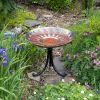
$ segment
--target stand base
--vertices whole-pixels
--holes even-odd
[[[63,74],[59,72],[58,72],[54,64],[53,59],[52,48],[47,48],[47,58],[45,66],[41,72],[31,74],[34,76],[38,76],[42,74],[45,70],[46,69],[48,64],[50,65],[48,66],[52,66],[56,73],[61,76],[64,77],[68,74],[65,73]]]

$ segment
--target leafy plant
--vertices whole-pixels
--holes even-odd
[[[42,5],[46,5],[47,7],[48,8],[53,10],[56,11],[60,10],[67,7],[67,8],[71,5],[71,1],[69,0],[29,0],[29,2]]]
[[[11,36],[10,36],[6,38],[3,33],[4,33],[4,31],[7,26],[1,31],[0,36],[0,74],[1,72],[0,77],[0,99],[7,100],[21,100],[22,94],[23,96],[24,89],[24,85],[22,80],[24,72],[23,74],[23,72],[26,68],[37,62],[37,60],[41,59],[42,55],[43,57],[43,52],[40,53],[42,54],[37,53],[38,48],[37,48],[28,42],[26,40],[24,35],[22,34],[16,34],[16,36],[15,37]]]
[[[62,8],[66,8],[66,7],[70,6],[71,2],[70,0],[47,0],[46,2],[49,8],[50,8],[56,11],[62,9]]]
[[[23,24],[24,20],[27,19],[34,19],[34,14],[26,10],[17,8],[16,11],[12,12],[11,16],[7,19],[7,22],[8,24],[14,26],[12,25]]]
[[[33,100],[31,99],[38,100],[36,99],[41,100],[52,100],[50,99],[55,100],[87,100],[85,99],[91,100],[95,100],[93,99],[98,100],[100,97],[100,96],[96,94],[90,90],[88,90],[83,86],[80,85],[76,83],[67,83],[59,82],[54,85],[47,84],[44,86],[37,88],[32,94],[34,95],[29,96],[28,100]]]
[[[77,81],[79,81],[83,84],[85,84],[85,82],[89,82],[87,83],[90,84],[95,90],[100,89],[99,79],[100,75],[98,74],[100,70],[100,65],[99,63],[100,59],[99,54],[100,56],[100,52],[98,49],[97,51],[97,47],[99,50],[99,39],[98,41],[99,33],[100,29],[99,31],[98,15],[100,14],[99,10],[98,12],[97,10],[95,14],[94,12],[94,15],[85,20],[80,22],[75,25],[70,27],[71,31],[72,29],[74,34],[75,33],[73,37],[73,39],[72,43],[71,43],[64,47],[64,55],[67,55],[63,57],[65,57],[65,65],[66,67],[71,69],[73,72],[73,73],[76,77]],[[87,50],[89,53],[90,54],[86,54]],[[93,56],[95,58],[90,58]],[[97,27],[95,27],[96,25]],[[97,60],[98,58],[98,62]]]
[[[0,19],[0,23],[3,23],[1,24],[0,25],[1,29],[2,28],[6,21],[6,17],[7,19],[9,15],[12,11],[13,10],[15,9],[15,5],[14,0],[9,0],[11,1],[7,0],[0,0],[0,15],[1,13]]]

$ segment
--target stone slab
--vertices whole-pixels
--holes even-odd
[[[25,26],[28,27],[34,27],[39,25],[43,22],[36,20],[25,20],[24,23]]]

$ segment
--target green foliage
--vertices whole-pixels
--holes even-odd
[[[71,2],[70,0],[47,0],[46,2],[49,8],[53,9],[53,10],[57,11],[63,8],[68,8],[66,7],[70,6]]]
[[[29,96],[28,100],[34,100],[32,99],[37,100],[86,100],[84,99],[91,100],[99,100],[100,98],[100,96],[96,94],[90,90],[86,90],[86,89],[85,87],[80,85],[76,83],[66,83],[61,82],[57,83],[55,85],[51,85],[47,84],[46,85],[39,88],[34,91],[31,96]]]
[[[14,0],[0,0],[0,24],[1,22],[0,27],[2,27],[3,26],[6,20],[6,19],[12,11],[13,10],[15,9],[15,5]]]
[[[3,29],[0,33],[0,99],[5,100],[20,100],[24,89],[21,85],[21,79],[23,72],[28,66],[26,63],[28,61],[25,61],[25,55],[22,55],[20,58],[20,53],[21,52],[17,53],[13,51],[11,46],[11,42],[14,41],[14,38],[10,38],[6,39],[5,38],[3,35],[3,31],[4,31]],[[6,61],[7,59],[7,63],[8,64],[4,65],[1,63],[5,60]],[[5,48],[5,51],[2,52],[2,48]],[[26,62],[23,62],[24,61]]]
[[[78,54],[79,55],[71,55],[70,59],[67,58],[66,60],[67,60],[65,64],[68,68],[69,65],[73,71],[73,73],[76,77],[77,81],[82,82],[80,83],[85,84],[86,82],[89,83],[95,90],[99,89],[98,90],[100,89],[99,85],[100,87],[100,82],[99,80],[100,76],[99,71],[100,73],[100,64],[96,64],[100,61],[100,51],[96,51],[94,48],[94,50],[90,49],[88,50],[87,50]],[[95,63],[93,62],[98,61]],[[90,50],[92,51],[89,51]]]
[[[64,8],[68,8],[71,4],[71,1],[69,0],[28,0],[32,3],[37,3],[35,4],[45,5],[50,9],[55,10],[53,11],[57,11]]]
[[[30,12],[23,9],[18,9],[20,8],[16,9],[16,11],[12,12],[11,16],[7,19],[7,23],[10,25],[12,25],[23,24],[24,20],[27,19],[34,19],[34,14]]]
[[[99,58],[100,53],[100,49],[99,51],[96,50],[97,46],[99,46],[100,42],[99,44],[100,28],[99,18],[100,12],[98,11],[97,10],[94,14],[94,15],[83,21],[78,22],[76,25],[70,27],[69,29],[73,31],[74,34],[72,43],[67,45],[67,46],[64,47],[64,55],[66,55],[65,57],[66,61],[65,59],[65,65],[68,69],[68,67],[71,68],[71,69],[76,77],[76,79],[82,83],[83,85],[86,82],[88,82],[95,90],[100,89],[100,84],[98,83],[100,83],[99,79],[100,77],[99,73],[100,69],[100,64],[97,64],[97,65],[92,62],[98,61],[96,62],[100,61],[100,56]],[[91,53],[87,54],[86,53],[87,51]],[[91,56],[94,56],[94,58],[91,58]]]
[[[44,5],[46,2],[46,0],[28,0],[28,2],[36,4]]]
[[[59,11],[59,10],[68,8],[71,9],[76,9],[76,7],[79,11],[81,9],[82,10],[86,10],[86,12],[88,15],[90,11],[89,10],[94,6],[94,2],[96,1],[92,0],[80,0],[82,1],[76,0],[27,0],[31,3],[33,3],[41,5],[45,5],[48,6],[46,7],[55,11]]]
[[[0,32],[0,99],[5,100],[21,100],[21,98],[23,94],[24,90],[27,87],[25,86],[24,85],[22,80],[23,76],[24,73],[22,72],[25,71],[26,68],[30,66],[31,67],[32,67],[31,65],[38,62],[39,58],[40,60],[43,55],[44,57],[43,50],[40,49],[35,47],[34,45],[29,43],[30,42],[27,42],[24,35],[22,34],[16,35],[16,37],[12,37],[6,38],[3,33],[4,33],[4,31],[7,26]],[[39,51],[43,51],[41,53],[37,52]],[[6,63],[3,61],[7,61],[7,63]],[[5,49],[3,52],[2,49]],[[13,46],[12,44],[13,42]],[[2,63],[4,62],[4,64]]]
[[[82,5],[83,9],[91,9],[89,8],[93,7],[95,0],[82,0],[81,3],[82,1]]]

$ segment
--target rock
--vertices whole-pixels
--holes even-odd
[[[27,73],[27,74],[29,78],[34,80],[38,82],[40,81],[40,76],[33,77],[33,75],[31,75],[35,72],[29,72],[31,73]]]
[[[17,25],[17,26],[11,29],[10,31],[15,32],[13,33],[20,34],[22,31],[22,25]]]
[[[5,38],[14,37],[16,37],[16,33],[9,31],[8,31],[4,32],[4,34]]]
[[[25,20],[24,23],[25,26],[30,27],[34,27],[39,25],[43,22],[36,20]]]
[[[75,82],[75,78],[72,76],[66,76],[64,79],[65,83],[71,83]]]
[[[44,82],[45,83],[50,84],[54,84],[59,81],[60,81],[60,77],[57,75],[56,74],[54,75],[50,74],[52,75],[45,75]]]
[[[100,0],[96,0],[95,3],[96,6],[100,7]]]
[[[48,18],[52,18],[53,17],[52,13],[51,15],[43,15],[43,17]]]
[[[67,75],[67,72],[68,74],[66,67],[65,69],[64,64],[65,63],[61,62],[59,55],[58,57],[54,57],[53,62],[54,60],[54,64],[55,66],[57,71],[63,75]]]

